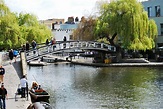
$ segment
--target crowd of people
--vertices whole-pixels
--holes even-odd
[[[8,55],[10,60],[10,64],[12,64],[13,58],[15,63],[16,63],[17,59],[17,57],[21,51],[26,51],[28,56],[29,54],[30,47],[32,47],[34,55],[36,52],[36,48],[37,44],[35,40],[33,40],[31,44],[30,46],[30,44],[27,40],[26,44],[21,45],[21,50],[14,49],[10,49],[9,51],[9,55]]]
[[[31,44],[27,41],[26,40],[26,44],[22,44],[21,46],[21,50],[18,51],[17,49],[11,49],[9,50],[9,54],[10,64],[12,64],[13,58],[15,63],[17,58],[17,57],[21,51],[26,51],[27,57],[29,54],[30,46],[32,48],[33,52],[33,54],[36,54],[37,48],[36,50],[37,44],[35,40],[34,39],[31,43]],[[47,51],[50,52],[55,50],[56,46],[56,39],[51,37],[50,41],[49,38],[48,40],[47,38],[45,43],[47,47]],[[67,40],[66,36],[64,36],[63,41],[66,42]],[[64,43],[63,46],[63,48],[66,48],[66,43]]]

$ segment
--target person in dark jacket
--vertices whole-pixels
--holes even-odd
[[[26,50],[26,46],[27,45],[23,44],[20,46],[22,47],[21,51],[24,52]]]
[[[49,40],[47,38],[45,43],[47,47],[48,45],[49,47]]]
[[[12,48],[10,51],[9,49],[9,52],[10,64],[12,64],[13,57],[14,57]]]
[[[26,50],[28,56],[29,54],[30,45],[28,41],[26,43]]]
[[[47,47],[47,52],[51,51],[49,49],[49,43],[50,43],[48,39],[47,38],[45,43]]]
[[[66,43],[67,39],[66,36],[64,36],[63,41],[64,41],[63,46],[63,48],[66,48]]]
[[[2,84],[0,90],[0,99],[2,102],[0,102],[0,106],[1,108],[2,109],[2,105],[3,107],[3,109],[6,109],[6,103],[5,99],[7,98],[7,91],[5,87],[4,88],[4,84]],[[3,103],[3,106],[2,104]]]
[[[3,78],[5,73],[5,69],[1,66],[0,67],[0,83],[4,82],[3,81]]]
[[[37,53],[36,52],[36,48],[37,44],[34,39],[31,44],[33,50],[33,54]]]

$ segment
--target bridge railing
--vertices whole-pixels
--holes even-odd
[[[47,46],[44,44],[46,43],[38,44],[36,49],[31,49],[28,51],[26,51],[26,59],[27,61],[31,59],[36,59],[41,57],[39,56],[41,56],[52,53],[61,53],[67,50],[71,50],[75,51],[73,50],[86,49],[84,50],[89,49],[87,50],[92,49],[92,50],[94,49],[99,50],[97,49],[102,50],[113,52],[117,51],[116,50],[116,48],[115,47],[108,44],[101,43],[94,41],[65,41],[67,42],[61,41],[57,41],[55,45],[56,46],[53,50],[53,45],[49,45]]]

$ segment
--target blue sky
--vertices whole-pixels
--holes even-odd
[[[67,20],[67,18],[73,16],[75,19],[75,17],[79,17],[79,20],[82,16],[86,16],[92,15],[97,12],[95,6],[96,8],[96,2],[100,0],[4,0],[6,5],[9,7],[12,12],[18,12],[18,13],[22,12],[35,14],[38,18],[40,20],[50,19],[53,18],[65,18],[63,19]],[[108,2],[111,0],[107,0]]]

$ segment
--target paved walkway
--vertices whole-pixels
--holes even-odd
[[[5,68],[6,72],[4,76],[4,84],[8,92],[8,99],[6,101],[6,109],[26,109],[31,102],[29,97],[28,101],[24,98],[20,98],[20,95],[17,96],[18,100],[19,101],[15,101],[15,94],[17,90],[18,86],[18,85],[20,82],[21,71],[20,66],[20,61],[17,62],[12,64],[11,63],[10,65],[8,60],[6,61],[4,61],[0,60],[0,63],[1,61],[4,68]],[[0,53],[0,57],[2,56]],[[2,59],[1,57],[0,59]]]

